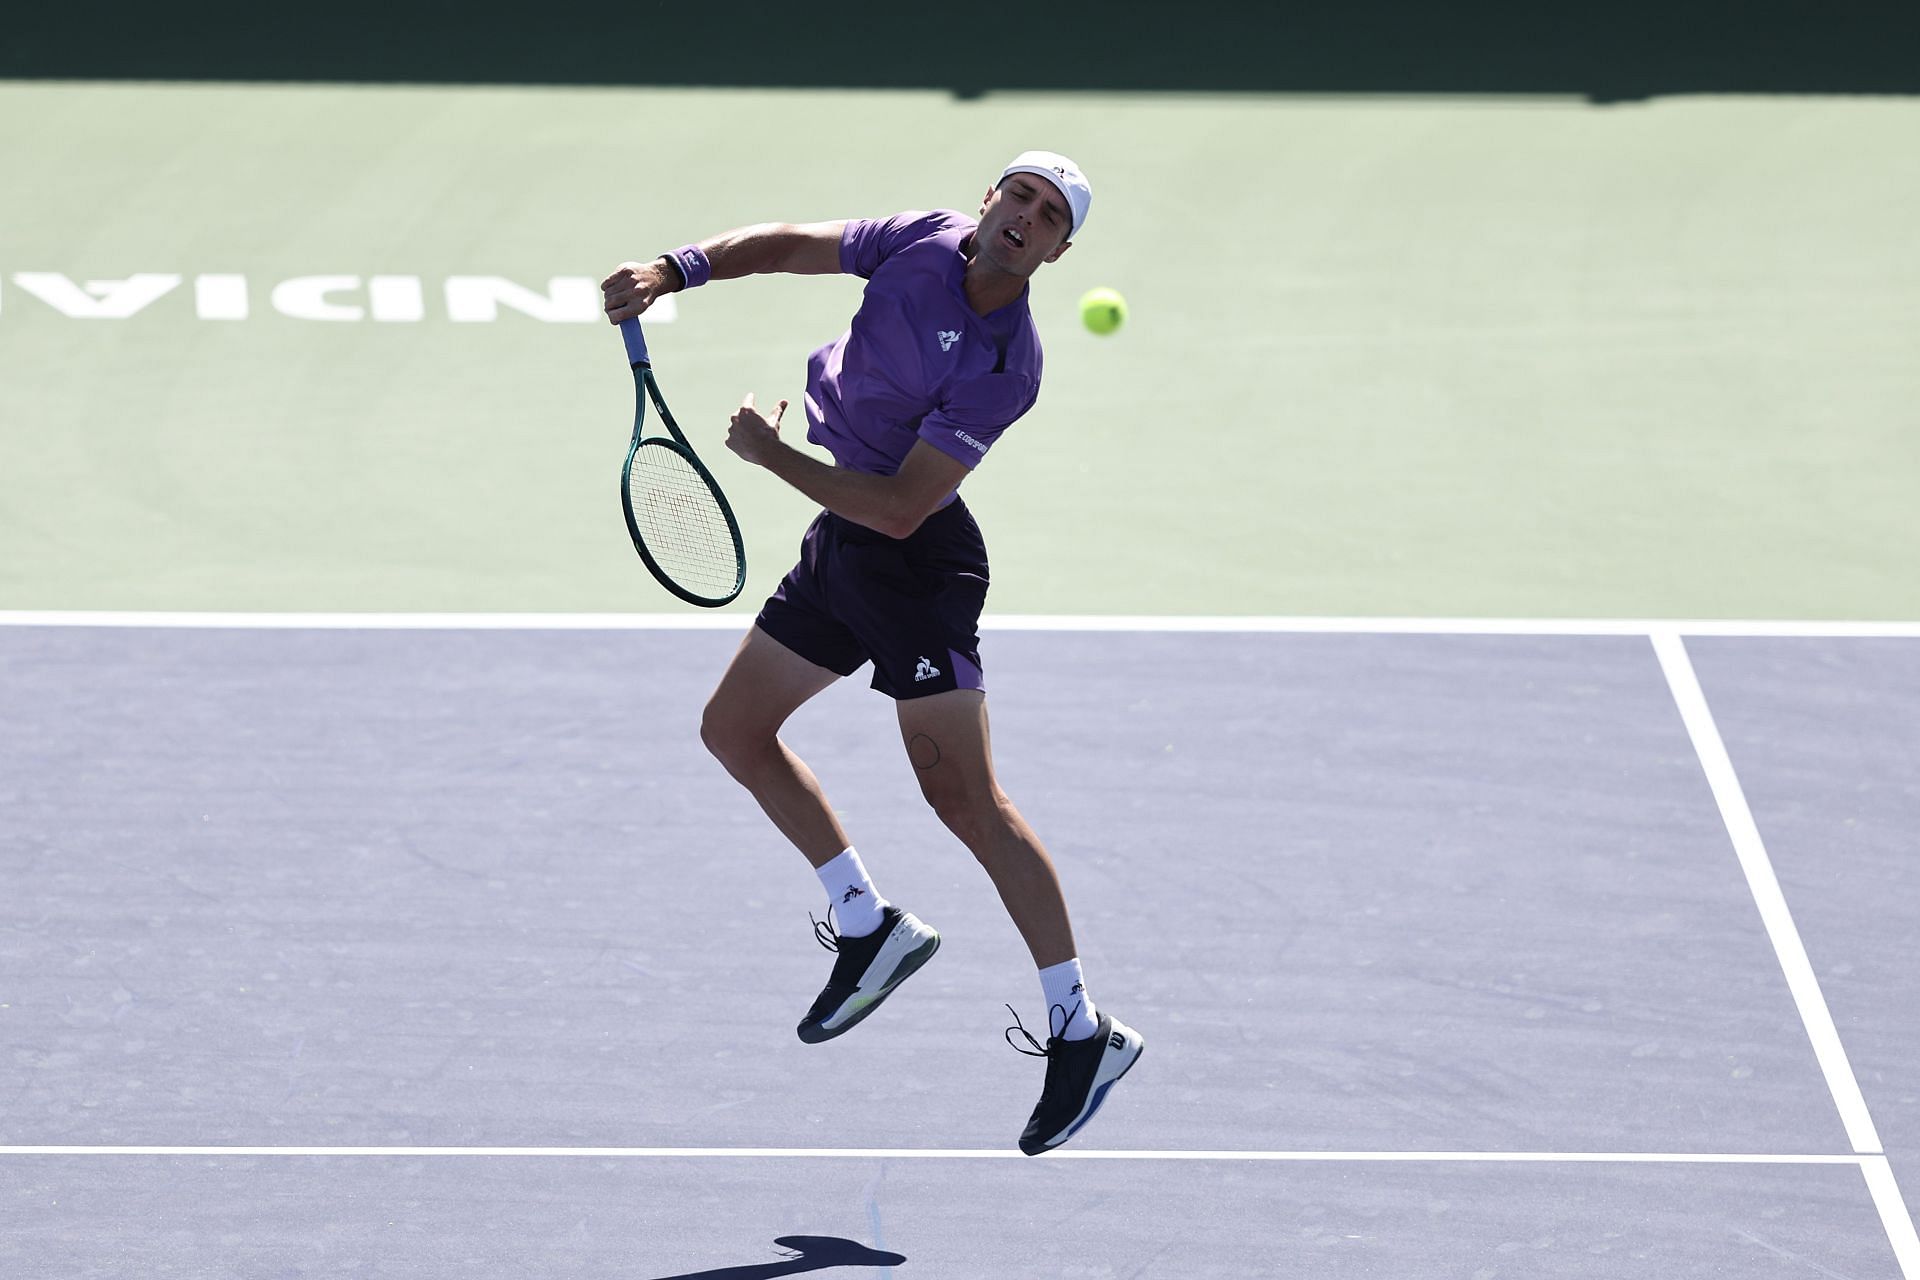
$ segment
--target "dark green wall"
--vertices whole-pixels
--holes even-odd
[[[932,88],[967,96],[1000,90],[1575,94],[1605,101],[1684,93],[1920,93],[1920,2],[1872,0],[1826,6],[1781,0],[1641,0],[1609,5],[1372,0],[1349,4],[1182,2],[943,4],[706,6],[642,0],[596,4],[488,3],[242,3],[232,0],[174,6],[111,0],[107,3],[36,6],[31,23],[12,17],[0,35],[0,77],[21,78]]]

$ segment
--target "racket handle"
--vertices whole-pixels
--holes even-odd
[[[650,365],[646,343],[638,318],[631,318],[620,323],[619,328],[624,341],[631,366]]]

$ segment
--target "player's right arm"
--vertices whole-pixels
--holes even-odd
[[[831,274],[841,271],[840,246],[847,222],[843,220],[802,224],[770,223],[738,228],[698,243],[711,268],[711,279],[718,280],[770,273]],[[605,309],[612,324],[643,314],[660,297],[685,287],[680,271],[668,255],[648,263],[623,262],[602,284]]]

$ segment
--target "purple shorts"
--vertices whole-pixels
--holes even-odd
[[[865,661],[875,664],[871,687],[900,701],[960,689],[984,689],[978,646],[978,623],[988,586],[987,554],[978,525],[957,496],[905,539],[890,538],[824,511],[804,534],[799,562],[765,603],[755,622],[760,629],[799,655],[842,676],[852,675]]]

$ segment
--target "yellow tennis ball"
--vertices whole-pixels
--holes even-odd
[[[1087,329],[1096,334],[1107,335],[1119,329],[1127,317],[1127,303],[1120,293],[1110,288],[1101,287],[1090,290],[1081,297],[1079,305],[1081,318]]]

